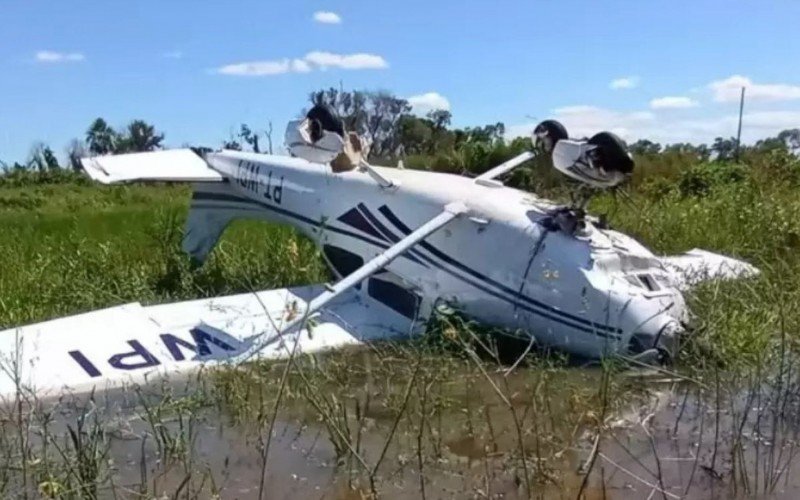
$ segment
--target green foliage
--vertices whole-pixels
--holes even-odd
[[[151,151],[162,148],[161,143],[164,138],[164,134],[156,132],[154,126],[147,123],[142,120],[134,120],[128,124],[126,133],[119,135],[117,147],[115,153],[140,152]]]
[[[26,168],[20,167],[5,170],[0,176],[0,188],[15,188],[27,186],[36,186],[62,184],[86,185],[90,183],[89,179],[84,175],[73,170],[59,169],[48,169],[43,171]],[[0,200],[4,196],[0,194]]]
[[[220,295],[321,281],[327,278],[312,242],[298,237],[291,229],[252,222],[239,221],[226,231],[220,244],[203,267],[194,268],[178,246],[189,195],[186,187],[126,186],[111,188],[67,185],[28,188],[0,189],[0,223],[5,231],[0,243],[0,258],[9,263],[0,274],[0,329],[8,327],[131,301],[156,302]]]
[[[398,132],[401,119],[410,112],[411,107],[406,100],[394,96],[384,91],[347,91],[331,88],[311,93],[309,99],[312,105],[323,104],[332,107],[342,119],[347,130],[356,132],[367,139],[370,144],[370,158],[390,158],[396,156],[400,145]]]
[[[161,148],[164,137],[164,133],[158,133],[153,125],[149,124],[143,120],[132,120],[121,133],[109,126],[103,118],[97,118],[90,126],[86,133],[86,141],[90,154],[97,155],[116,154],[152,151]]]
[[[691,166],[680,173],[677,185],[679,193],[683,196],[707,196],[713,188],[743,181],[748,177],[748,169],[740,164],[715,162],[713,163],[703,163]]]

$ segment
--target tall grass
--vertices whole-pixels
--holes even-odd
[[[237,221],[225,234],[218,248],[203,267],[195,270],[180,249],[182,227],[188,205],[188,189],[169,187],[128,187],[104,189],[68,185],[30,190],[0,190],[0,200],[37,199],[36,208],[6,208],[0,212],[3,233],[0,239],[0,258],[4,264],[0,276],[0,329],[130,301],[152,303],[288,286],[323,280],[326,274],[311,242],[300,238],[289,228]]]
[[[241,474],[250,489],[242,497],[267,497],[293,474],[308,474],[308,482],[293,480],[294,495],[314,495],[312,468],[288,459],[297,447],[310,462],[317,456],[333,474],[331,489],[371,496],[409,494],[430,499],[444,496],[593,497],[626,485],[641,494],[668,497],[772,493],[791,486],[800,395],[800,371],[797,367],[800,317],[800,199],[797,195],[800,167],[793,157],[773,153],[738,165],[707,163],[666,167],[653,166],[624,193],[603,194],[592,201],[591,212],[608,214],[612,226],[635,236],[658,253],[669,254],[699,247],[743,258],[761,267],[762,275],[753,280],[705,284],[687,296],[693,312],[693,330],[675,367],[637,374],[616,363],[580,368],[567,358],[522,344],[508,354],[499,337],[455,316],[442,316],[431,324],[427,336],[404,343],[382,343],[359,349],[204,373],[191,380],[131,389],[123,394],[44,404],[23,391],[0,414],[0,496],[14,498],[205,497],[236,495],[231,478]],[[133,186],[107,189],[73,183],[0,187],[0,260],[0,328],[130,301],[153,303],[315,282],[328,278],[312,244],[287,229],[258,223],[235,223],[204,267],[194,269],[178,247],[189,194],[185,187]],[[564,186],[528,172],[511,181],[557,195]],[[458,171],[478,171],[481,164],[467,157],[458,159]],[[237,446],[235,466],[222,448]],[[225,445],[203,445],[214,435]]]

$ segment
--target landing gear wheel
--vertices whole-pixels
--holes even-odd
[[[534,130],[533,137],[534,145],[541,148],[548,155],[552,153],[556,143],[560,140],[567,139],[568,135],[566,128],[559,122],[555,120],[545,120],[538,124]]]
[[[311,139],[315,142],[322,137],[323,131],[327,131],[335,133],[344,138],[344,128],[343,123],[334,110],[329,106],[321,104],[317,104],[307,113],[306,118],[311,122]]]
[[[630,156],[627,153],[627,147],[624,141],[616,135],[610,132],[600,132],[589,139],[588,143],[597,147],[593,152],[593,158],[597,166],[608,172],[616,171],[625,174],[629,174],[633,171],[634,163]]]

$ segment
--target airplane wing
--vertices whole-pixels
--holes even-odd
[[[190,149],[173,149],[160,151],[82,158],[81,162],[84,169],[92,179],[105,184],[145,180],[162,181],[203,182],[218,182],[223,180],[222,175],[209,167],[205,160]]]
[[[408,318],[384,304],[352,290],[355,285],[369,278],[417,243],[467,211],[461,203],[448,205],[444,211],[332,286],[322,285],[269,291],[146,307],[133,303],[0,332],[0,401],[21,394],[42,397],[116,387],[128,383],[139,383],[172,373],[191,372],[203,365],[238,363],[254,358],[269,359],[288,357],[294,347],[305,353],[410,334],[416,318]],[[313,326],[306,320],[313,317]]]
[[[45,397],[107,389],[131,383],[143,383],[154,378],[194,371],[204,364],[225,362],[247,352],[265,332],[277,333],[292,320],[311,298],[325,292],[324,285],[275,290],[145,307],[136,302],[0,332],[0,400],[14,397],[17,392]],[[349,290],[322,310],[310,328],[297,329],[258,351],[258,358],[271,359],[285,357],[297,338],[299,351],[307,353],[349,345],[357,345],[367,341],[409,335],[413,321],[364,294]]]
[[[662,257],[661,260],[669,270],[674,273],[679,288],[685,290],[709,280],[718,279],[733,279],[757,276],[760,272],[757,268],[746,262],[722,255],[700,249],[693,249],[679,255]]]

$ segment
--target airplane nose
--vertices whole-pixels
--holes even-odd
[[[685,330],[677,320],[673,319],[669,319],[658,327],[634,333],[629,343],[629,352],[634,358],[646,362],[654,362],[669,363],[676,358],[680,347],[680,339]]]

